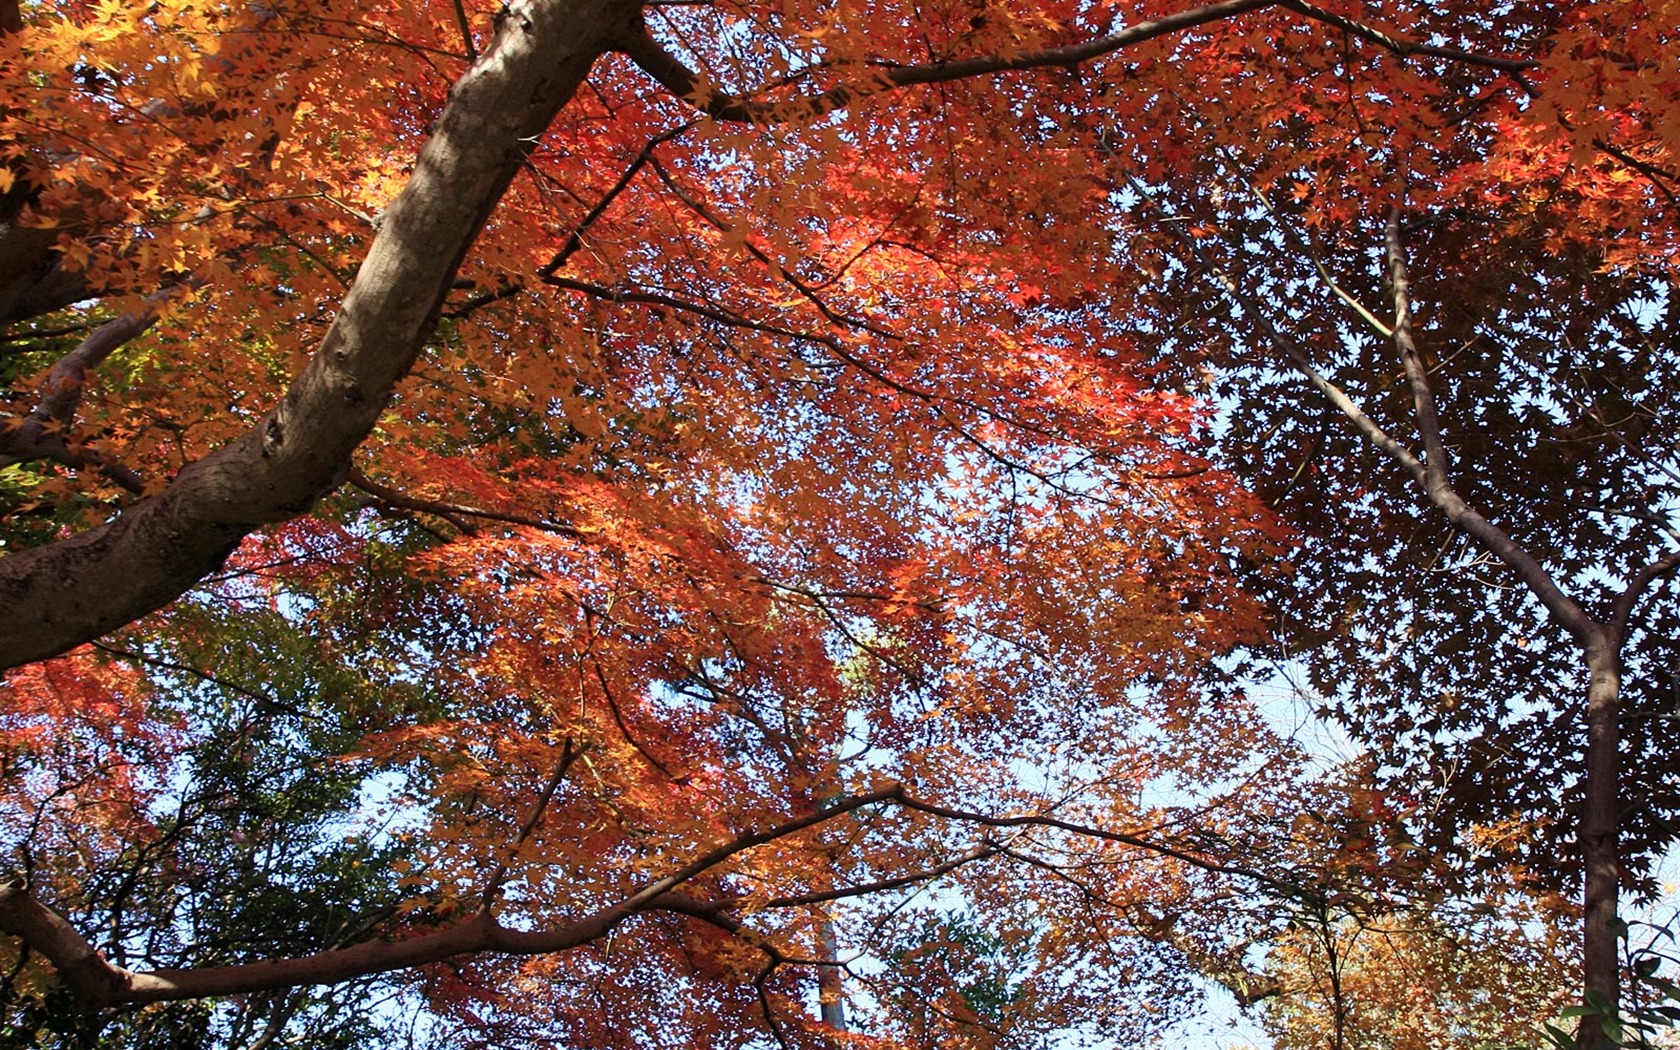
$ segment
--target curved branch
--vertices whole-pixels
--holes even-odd
[[[351,466],[346,476],[349,483],[365,492],[381,505],[399,510],[430,514],[443,518],[465,533],[474,531],[470,523],[459,519],[476,518],[531,528],[546,532],[581,539],[588,534],[572,526],[544,519],[412,496],[370,479],[358,468]]]
[[[1584,650],[1603,643],[1605,629],[1559,586],[1548,571],[1512,537],[1465,501],[1446,477],[1446,454],[1433,394],[1415,339],[1409,295],[1409,280],[1399,229],[1399,210],[1391,211],[1384,240],[1395,309],[1394,336],[1413,395],[1415,416],[1426,449],[1422,475],[1418,480],[1430,502],[1456,527],[1509,567]]]
[[[1131,846],[1208,871],[1255,880],[1267,886],[1288,889],[1284,881],[1255,870],[1228,864],[1135,834],[1082,825],[1043,814],[996,816],[941,805],[915,797],[902,785],[893,782],[769,827],[740,832],[616,903],[602,907],[583,918],[557,928],[528,930],[500,926],[490,908],[488,895],[479,910],[459,923],[399,940],[373,940],[303,956],[215,967],[136,972],[111,965],[60,915],[34,899],[21,878],[0,887],[0,928],[48,958],[84,1009],[252,993],[340,981],[437,962],[458,955],[487,952],[528,955],[562,952],[601,938],[634,915],[663,911],[691,915],[747,934],[738,922],[722,914],[739,902],[732,899],[702,900],[683,892],[683,887],[738,855],[873,805],[890,804],[953,822],[992,828],[1045,828]],[[897,888],[916,879],[932,878],[1006,850],[989,842],[949,860],[918,871],[909,879],[894,878],[840,892],[776,899],[771,907],[803,906],[867,892]],[[535,826],[550,788],[527,821],[526,830]],[[570,758],[564,755],[551,785],[563,777]]]
[[[1327,11],[1305,0],[1279,0],[1284,6],[1311,19],[1342,29],[1352,35],[1378,45],[1403,59],[1408,59],[1416,55],[1424,55],[1513,74],[1518,74],[1539,67],[1539,61],[1480,55],[1455,48],[1421,43],[1400,38],[1353,19]]]
[[[1608,623],[1614,645],[1618,647],[1625,641],[1629,622],[1635,606],[1648,587],[1660,579],[1673,574],[1680,568],[1680,552],[1673,552],[1642,567],[1614,599]]]
[[[90,448],[72,445],[65,436],[73,426],[88,379],[111,354],[152,327],[159,318],[162,305],[178,291],[172,286],[149,295],[140,307],[101,324],[76,347],[57,361],[40,384],[38,405],[26,416],[17,422],[0,421],[0,467],[44,458],[78,469],[91,467],[105,473],[113,481],[137,495],[145,489],[143,479],[108,456]]]
[[[1004,72],[1044,68],[1074,68],[1085,62],[1153,39],[1277,4],[1281,0],[1227,0],[1137,24],[1109,35],[1081,43],[1005,56],[990,56],[876,70],[863,82],[840,84],[815,94],[779,101],[766,101],[719,91],[665,50],[642,26],[620,43],[621,50],[641,69],[674,94],[688,100],[715,119],[737,123],[772,124],[818,118],[875,93],[910,86],[943,83]]]

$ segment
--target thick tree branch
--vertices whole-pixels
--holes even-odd
[[[0,928],[18,937],[51,962],[66,985],[73,990],[80,1005],[90,1009],[116,1000],[125,983],[126,972],[110,966],[84,937],[56,912],[35,900],[30,894],[27,882],[20,877],[0,886]]]
[[[6,218],[0,210],[0,322],[20,321],[59,310],[91,294],[84,274],[67,270],[61,265],[57,252],[58,238],[63,229],[17,225],[14,215]]]
[[[1280,0],[1227,0],[1130,26],[1116,33],[1081,43],[1005,56],[987,56],[915,66],[885,67],[869,71],[863,81],[837,85],[821,92],[782,100],[766,100],[719,91],[667,52],[642,28],[621,43],[621,50],[645,72],[677,96],[687,99],[716,120],[744,123],[767,124],[813,119],[846,107],[860,98],[897,88],[949,82],[1005,72],[1043,68],[1069,68],[1143,42],[1273,5]]]
[[[353,451],[363,441],[429,335],[461,260],[559,108],[572,97],[596,58],[629,32],[640,12],[629,0],[581,0],[566,4],[521,0],[513,4],[479,62],[460,79],[417,161],[410,181],[392,205],[325,339],[281,401],[248,434],[183,470],[162,494],[140,502],[110,523],[58,543],[0,558],[0,613],[9,628],[0,638],[0,667],[64,652],[171,601],[219,565],[249,531],[303,513],[343,478]]]

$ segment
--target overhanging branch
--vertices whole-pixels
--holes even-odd
[[[718,90],[664,49],[642,26],[621,43],[621,50],[640,68],[667,89],[718,120],[741,123],[771,124],[813,119],[848,106],[862,98],[897,88],[950,82],[1007,72],[1046,68],[1072,68],[1099,57],[1173,33],[1275,5],[1280,0],[1227,0],[1141,23],[1112,34],[1081,43],[1024,52],[1007,56],[986,56],[914,66],[887,66],[868,70],[862,81],[840,84],[816,93],[779,100],[767,100]]]
[[[945,806],[920,798],[896,782],[854,795],[805,815],[764,828],[741,831],[628,896],[564,926],[530,930],[505,927],[494,918],[488,893],[475,913],[450,926],[399,939],[372,940],[302,956],[226,966],[135,972],[111,965],[63,917],[33,898],[22,879],[0,887],[0,928],[48,958],[84,1009],[253,993],[335,982],[434,963],[458,955],[481,953],[532,955],[562,952],[599,939],[635,915],[665,911],[697,917],[730,930],[762,949],[764,939],[725,913],[740,904],[740,898],[709,900],[695,897],[684,888],[737,856],[871,806],[890,805],[952,823],[992,829],[1045,829],[1129,846],[1211,872],[1254,880],[1269,887],[1286,887],[1284,880],[1138,834],[1071,822],[1046,813],[995,815]],[[954,857],[897,877],[832,892],[781,897],[767,903],[772,908],[803,907],[867,893],[888,891],[939,877],[963,866],[1010,851],[989,840]],[[575,753],[568,749],[521,833],[520,842],[529,834]],[[501,867],[491,879],[492,888],[506,873]]]

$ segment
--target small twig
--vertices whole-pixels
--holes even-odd
[[[454,11],[463,42],[465,55],[469,64],[476,63],[478,56],[469,20],[462,0],[453,0]]]

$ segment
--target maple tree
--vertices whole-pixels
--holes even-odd
[[[1156,213],[1222,190],[1225,150],[1271,145],[1248,175],[1265,195],[1299,181],[1316,222],[1353,226],[1395,206],[1429,212],[1482,188],[1546,176],[1579,208],[1595,163],[1638,174],[1594,202],[1603,265],[1659,267],[1672,253],[1656,218],[1628,228],[1630,199],[1663,184],[1667,130],[1643,108],[1645,66],[1586,45],[1661,12],[1562,4],[1527,15],[1239,0],[1196,6],[1074,3],[451,3],[376,13],[327,2],[213,6],[109,3],[0,4],[10,99],[0,104],[3,539],[7,837],[25,875],[0,891],[20,1027],[71,1001],[94,1025],[189,1031],[227,1037],[331,1020],[344,1001],[305,989],[408,972],[444,1019],[507,1045],[564,1033],[589,1046],[634,1045],[657,1022],[663,1045],[833,1038],[845,955],[892,961],[941,989],[910,998],[860,964],[857,1039],[916,1046],[1087,1023],[1100,979],[1178,987],[1182,955],[1229,963],[1244,942],[1210,927],[1192,947],[1169,915],[1218,915],[1218,881],[1277,891],[1302,872],[1264,867],[1293,757],[1240,695],[1197,705],[1215,656],[1262,638],[1265,610],[1238,577],[1274,578],[1285,540],[1262,507],[1209,462],[1211,417],[1146,366],[1198,297],[1152,298],[1175,240]],[[1440,150],[1427,195],[1349,160],[1377,151],[1346,84],[1395,106],[1394,142]],[[926,885],[1000,905],[979,924],[908,906]],[[217,860],[254,887],[249,902],[179,892]],[[1547,92],[1546,78],[1593,84],[1593,120]],[[284,926],[287,896],[313,901],[307,930]],[[1535,249],[1546,259],[1588,249],[1559,233]],[[1668,38],[1618,34],[1660,56]],[[991,944],[1027,947],[1005,970]]]
[[[1546,908],[1557,903],[1496,890],[1470,910],[1454,907],[1435,913],[1408,911],[1387,916],[1327,917],[1325,922],[1304,924],[1270,951],[1267,968],[1278,983],[1276,994],[1264,1000],[1264,1025],[1278,1047],[1331,1048],[1393,1047],[1397,1050],[1442,1046],[1534,1045],[1541,1026],[1568,1009],[1574,977],[1568,961],[1575,952]]]
[[[1636,5],[1546,5],[1457,22],[1450,28],[1476,51],[1540,40],[1524,62],[1451,84],[1397,74],[1376,90],[1356,83],[1302,85],[1302,101],[1284,120],[1295,143],[1346,137],[1352,148],[1329,170],[1314,151],[1252,150],[1198,102],[1174,115],[1174,132],[1204,145],[1199,179],[1133,185],[1155,218],[1134,249],[1158,271],[1148,338],[1167,373],[1228,399],[1234,411],[1222,458],[1302,530],[1295,577],[1262,581],[1282,615],[1279,651],[1304,664],[1322,707],[1386,757],[1391,789],[1426,804],[1430,846],[1479,866],[1519,859],[1561,888],[1584,874],[1585,1045],[1612,1038],[1620,980],[1618,898],[1652,892],[1648,864],[1674,841],[1673,753],[1674,477],[1675,146],[1672,7]],[[1476,827],[1505,830],[1505,849],[1488,850]]]

